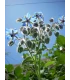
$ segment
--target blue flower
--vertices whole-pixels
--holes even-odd
[[[17,36],[18,32],[16,29],[7,29],[6,27],[5,32],[8,40],[15,40]]]
[[[38,19],[36,18],[43,20],[44,22],[44,17],[42,12],[36,12],[34,15],[35,18]]]
[[[58,19],[58,23],[63,24],[65,23],[65,18],[66,17],[62,16]]]
[[[35,18],[32,18],[28,12],[24,17],[24,21],[21,23],[23,23],[22,26],[28,26],[32,27],[33,21],[34,23]]]

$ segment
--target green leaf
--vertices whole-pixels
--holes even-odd
[[[44,57],[48,58],[48,51],[47,53],[43,54]]]
[[[11,73],[10,72],[9,77],[12,79],[16,78],[15,77],[15,75]]]
[[[33,62],[32,58],[31,57],[27,57],[22,63],[22,65],[26,63],[27,62]]]
[[[24,59],[28,57],[30,55],[27,53],[22,55],[24,56],[23,57]]]
[[[12,64],[8,64],[10,65],[5,65],[5,69],[6,68],[8,72],[12,72],[14,68]]]
[[[45,65],[44,67],[47,67],[52,65],[55,64],[55,61],[48,61]]]
[[[42,54],[42,49],[39,49],[37,52],[37,54]]]
[[[54,55],[55,57],[60,56],[60,52],[61,51],[57,50],[55,52],[54,50]]]
[[[61,35],[59,35],[56,40],[56,41],[59,45],[64,46],[65,44],[65,37]]]
[[[63,52],[61,52],[58,50],[54,52],[54,56],[57,57],[57,63],[60,64],[65,64],[65,53]]]
[[[61,64],[65,64],[65,54],[61,54],[59,58],[58,56],[58,63]]]
[[[26,80],[23,74],[22,74],[16,79],[19,80]]]
[[[45,43],[48,44],[49,44],[50,40],[50,38],[45,38]]]
[[[65,80],[65,76],[61,76],[61,78],[60,76],[58,80]]]
[[[31,80],[29,78],[30,74],[29,70],[27,74],[26,72],[26,76],[25,80]]]
[[[22,68],[19,66],[17,66],[14,71],[14,74],[18,77],[20,77],[22,72]]]

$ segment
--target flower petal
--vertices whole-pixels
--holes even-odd
[[[26,24],[27,23],[23,22],[22,26],[26,26]]]
[[[16,29],[12,30],[15,32],[13,33],[18,33],[18,30]]]
[[[7,40],[11,40],[13,38],[9,35],[6,36]]]
[[[59,17],[58,22],[59,23],[61,23],[61,20],[65,20],[65,18],[66,17],[63,16]]]
[[[9,29],[6,28],[5,30],[5,34],[8,35],[9,33]]]
[[[33,16],[30,20],[32,23],[36,21],[36,18],[34,17]]]
[[[31,27],[32,27],[31,23],[28,23],[28,26]]]
[[[11,28],[10,27],[9,31],[12,35],[12,31],[13,32],[15,31]]]
[[[26,19],[27,17],[29,19],[31,17],[29,13],[27,13],[26,15]]]

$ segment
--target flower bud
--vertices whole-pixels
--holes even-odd
[[[63,29],[63,25],[60,24],[59,27],[61,29]]]
[[[37,32],[39,30],[36,28],[34,28],[34,32]]]
[[[45,43],[48,44],[50,40],[49,38],[45,38]]]
[[[41,28],[42,27],[45,25],[43,23],[45,22],[41,21],[39,23]]]
[[[19,18],[15,21],[17,22],[21,22],[22,20],[23,19]]]
[[[55,29],[59,30],[59,26],[58,25],[54,27],[57,28]]]
[[[37,33],[38,32],[38,28],[36,27],[32,27],[31,29],[31,33]]]
[[[52,18],[48,21],[53,22],[54,20],[54,18]]]
[[[33,32],[34,28],[33,26],[31,29],[31,33],[35,32],[34,31]]]
[[[42,39],[46,38],[44,37],[46,36],[42,35]]]
[[[49,34],[50,37],[52,35],[52,31],[50,31]]]
[[[22,32],[25,34],[27,34],[27,29],[25,28],[24,27]]]
[[[45,27],[42,27],[43,30],[45,30]]]
[[[50,30],[49,26],[48,28],[47,26],[46,31],[49,32]]]
[[[59,32],[55,32],[55,36],[58,37],[59,36]]]
[[[46,24],[46,27],[51,27],[51,25],[50,24]]]
[[[14,44],[14,40],[13,42],[12,40],[8,42],[8,45],[11,46]]]
[[[34,32],[36,33],[33,33],[33,37],[36,38],[38,34],[39,33]]]
[[[38,23],[36,21],[33,25],[33,26],[38,27]]]
[[[19,53],[23,52],[23,47],[22,46],[18,46],[18,51]]]
[[[43,27],[43,24],[40,24],[40,27]]]
[[[30,49],[32,47],[32,43],[29,39],[26,43],[26,44]]]
[[[31,31],[31,29],[29,28],[27,28],[28,32],[29,35]]]
[[[25,39],[21,39],[20,41],[20,45],[23,45],[25,43]]]
[[[23,31],[24,27],[20,27],[20,31]]]

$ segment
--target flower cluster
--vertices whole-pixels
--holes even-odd
[[[53,32],[56,37],[59,36],[59,32],[57,32],[61,29],[63,29],[64,23],[65,21],[64,16],[59,18],[58,21],[59,22],[54,22],[54,18],[49,19],[49,23],[45,24],[44,21],[44,17],[42,12],[36,12],[32,17],[28,12],[24,17],[24,19],[20,18],[17,19],[16,22],[21,22],[22,24],[22,26],[20,28],[20,32],[22,33],[23,37],[20,38],[17,36],[18,32],[16,29],[6,29],[6,34],[7,36],[10,40],[8,44],[10,45],[8,46],[11,46],[16,42],[14,41],[18,39],[19,40],[19,44],[18,44],[20,49],[18,49],[18,52],[20,52],[24,49],[23,48],[29,47],[27,48],[35,48],[35,42],[32,42],[32,40],[40,41],[40,42],[48,44],[50,40],[50,35],[51,37]]]

